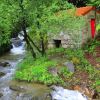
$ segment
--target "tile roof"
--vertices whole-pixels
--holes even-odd
[[[76,10],[75,15],[78,16],[84,16],[85,15],[92,10],[94,10],[94,7],[92,6],[88,6],[84,7],[76,8]]]

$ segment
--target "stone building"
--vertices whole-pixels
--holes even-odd
[[[73,38],[69,36],[71,35],[70,32],[64,33],[62,32],[55,37],[55,36],[51,38],[48,42],[48,48],[50,48],[57,47],[57,48],[61,47],[66,48],[71,47],[71,48],[75,46],[76,46],[78,47],[86,42],[88,38],[94,38],[97,33],[96,30],[96,24],[100,23],[100,10],[97,10],[95,7],[91,6],[88,6],[84,7],[76,8],[75,12],[75,16],[84,16],[84,17],[86,21],[86,25],[82,28],[84,29],[78,30],[78,32],[80,35],[79,37],[79,35],[75,37],[73,37]],[[79,41],[78,41],[76,45],[75,42],[74,38],[78,38]],[[73,33],[74,35],[74,32]]]

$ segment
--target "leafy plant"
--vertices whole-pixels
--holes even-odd
[[[36,60],[33,62],[32,61],[34,60],[32,60],[30,55],[29,55],[23,60],[24,61],[20,63],[16,66],[18,66],[18,70],[17,70],[15,75],[15,79],[20,80],[24,80],[30,82],[34,81],[36,82],[43,83],[48,85],[52,84],[56,84],[60,83],[58,84],[63,84],[63,80],[58,76],[53,76],[48,70],[49,67],[54,67],[56,66],[56,62],[52,61],[50,61],[46,58],[45,57],[41,57]]]
[[[95,39],[93,40],[92,40],[84,46],[85,53],[86,52],[93,53],[96,47],[100,45],[100,42]]]
[[[80,64],[80,59],[76,57],[74,57],[73,56],[72,61],[75,65]]]
[[[97,31],[100,31],[100,24],[98,24],[96,28]]]
[[[59,74],[64,76],[66,78],[71,78],[73,74],[73,73],[68,70],[67,67],[62,67],[60,70]]]

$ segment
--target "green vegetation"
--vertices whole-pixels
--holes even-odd
[[[100,42],[95,39],[91,40],[88,40],[87,43],[84,48],[85,52],[94,53],[96,53],[94,51],[96,47],[98,47],[100,44]]]
[[[100,0],[89,0],[90,5],[96,6],[100,6]]]
[[[18,70],[17,70],[15,75],[15,79],[20,80],[24,80],[30,82],[36,82],[48,85],[55,84],[60,84],[65,86],[69,84],[70,84],[70,79],[71,80],[73,80],[77,72],[78,71],[83,72],[83,71],[87,73],[89,78],[88,79],[87,81],[91,81],[90,82],[88,85],[92,88],[98,90],[96,91],[100,91],[96,88],[98,87],[100,82],[99,83],[100,76],[99,78],[100,71],[94,68],[86,59],[85,57],[84,59],[84,51],[81,49],[65,49],[60,48],[56,49],[52,49],[49,51],[47,52],[51,55],[63,53],[66,57],[65,59],[73,62],[75,66],[75,73],[70,72],[63,64],[62,62],[63,61],[55,62],[51,59],[50,59],[47,57],[41,57],[36,60],[37,61],[32,60],[32,57],[30,55],[26,56],[26,57],[22,62],[17,65],[18,66]],[[57,76],[55,76],[48,70],[51,68],[57,68],[58,72],[57,71]],[[57,65],[61,64],[60,65],[60,66]],[[80,81],[77,82],[80,83]],[[71,81],[72,82],[74,81]]]
[[[49,72],[49,68],[55,68],[57,65],[57,63],[52,61],[49,61],[47,58],[43,57],[39,58],[35,61],[34,62],[30,56],[26,56],[28,57],[24,59],[23,62],[19,63],[17,66],[18,66],[18,70],[16,72],[15,78],[19,80],[24,80],[30,82],[36,82],[43,83],[47,85],[56,84],[62,84],[63,82],[63,80],[59,77],[61,76],[53,76],[52,73]]]
[[[100,25],[99,23],[96,27],[96,30],[99,31],[100,31]]]
[[[98,70],[88,62],[84,56],[84,51],[81,49],[74,50],[68,49],[70,50],[66,50],[66,54],[68,55],[67,59],[68,57],[70,61],[71,59],[76,66],[76,70],[80,69],[82,71],[87,71],[87,72],[89,75],[89,79],[91,82],[90,87],[95,88],[98,86],[99,86],[100,76],[99,77],[100,71]],[[96,90],[99,91],[99,89]],[[73,59],[74,56],[74,61]]]

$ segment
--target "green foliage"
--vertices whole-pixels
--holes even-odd
[[[73,73],[68,70],[67,67],[62,67],[60,70],[59,74],[64,76],[64,77],[69,79],[70,78],[72,77]]]
[[[100,25],[99,23],[96,27],[96,30],[99,31],[100,31]]]
[[[100,6],[100,0],[88,0],[90,1],[89,4],[93,6]]]
[[[87,72],[89,76],[89,80],[92,81],[90,85],[90,86],[98,91],[99,91],[99,89],[95,87],[98,87],[100,84],[100,80],[99,82],[100,78],[100,74],[99,76],[100,72],[100,70],[97,69],[89,63],[86,59],[84,55],[84,51],[81,49],[76,49],[78,50],[72,49],[67,49],[66,52],[67,58],[68,60],[72,60],[73,62],[76,66],[76,70],[78,70],[78,69],[82,71],[87,71]],[[92,45],[97,45],[95,46],[99,45],[94,39],[94,43],[93,41]],[[77,59],[79,63],[77,63],[76,65]],[[74,62],[73,60],[74,57]]]
[[[15,75],[15,79],[28,81],[29,83],[30,81],[33,82],[31,81],[42,83],[51,85],[50,84],[64,83],[63,82],[63,80],[58,76],[53,76],[48,70],[49,67],[54,67],[56,66],[56,62],[50,61],[46,58],[44,56],[44,58],[42,57],[33,62],[33,59],[32,61],[31,57],[28,56],[28,57],[24,59],[21,63],[16,66],[18,66],[18,70],[17,70]]]
[[[100,45],[100,42],[95,39],[93,40],[89,40],[85,46],[84,47],[85,52],[94,53],[95,48]]]
[[[73,64],[76,64],[74,65],[80,64],[80,59],[76,57],[73,57],[72,60]]]
[[[82,70],[83,71],[84,70],[88,72],[89,76],[89,78],[90,80],[95,82],[96,83],[91,83],[91,87],[96,89],[97,91],[98,89],[95,88],[98,86],[99,86],[99,82],[100,78],[99,73],[100,75],[100,71],[98,70],[88,62],[84,56],[84,51],[81,49],[74,50],[72,49],[67,49],[66,52],[67,57],[70,61],[71,59],[73,62],[73,64],[74,62],[77,67],[75,68]],[[97,46],[98,45],[100,45],[100,44],[97,44],[99,43],[95,40],[92,41],[94,42],[90,44]],[[75,61],[76,63],[78,59],[79,61],[80,62],[76,64]],[[74,61],[73,61],[73,56],[75,58]],[[81,67],[78,67],[79,66]]]
[[[96,68],[88,64],[89,65],[85,67],[85,69],[89,74],[89,79],[95,82],[93,83],[91,83],[91,87],[94,88],[99,92],[100,92],[99,88],[95,88],[99,86],[100,86],[100,75],[99,77],[100,71],[96,69],[94,69]]]
[[[45,1],[41,1],[42,3],[40,4],[40,1],[39,2],[38,0],[36,5],[38,5],[39,3],[39,6],[37,6],[35,7],[38,9],[34,9],[35,11],[33,13],[33,22],[30,28],[29,33],[29,34],[32,38],[35,43],[39,46],[40,46],[41,42],[41,38],[42,36],[44,40],[44,44],[47,45],[48,35],[48,33],[54,28],[51,28],[51,27],[53,24],[51,23],[54,22],[55,19],[55,22],[57,17],[58,16],[55,16],[56,18],[53,20],[51,20],[53,16],[54,15],[58,12],[61,11],[69,9],[75,7],[71,4],[70,4],[65,0],[61,1],[63,0],[51,0],[51,2],[48,1],[48,3],[45,3]],[[57,30],[54,29],[56,33],[57,33]],[[55,27],[57,25],[55,24],[54,24]],[[61,19],[57,20],[58,21]],[[46,50],[46,45],[45,48]],[[52,24],[51,26],[50,24],[51,24]]]
[[[86,61],[84,57],[84,51],[81,49],[66,49],[66,51],[65,52],[68,59],[73,61],[73,63],[77,62],[77,64],[81,64],[82,65],[83,63],[83,66],[85,61]]]
[[[67,12],[66,10],[60,11],[55,14],[51,16],[50,17],[48,21],[48,25],[50,29],[50,31],[49,29],[50,33],[56,33],[54,32],[58,33],[62,31],[66,32],[67,31],[76,31],[77,30],[78,31],[83,27],[85,22],[84,23],[84,18],[82,17],[76,17],[75,14],[75,8],[72,9]]]
[[[38,65],[33,67],[32,70],[33,77],[36,82],[38,82],[46,84],[51,84],[54,83],[52,84],[58,83],[56,82],[60,80],[59,79],[59,77],[55,77],[50,73],[48,71],[48,67],[52,66],[51,65],[50,63],[52,62],[45,62],[44,64]],[[58,79],[58,80],[57,80],[57,79]]]

